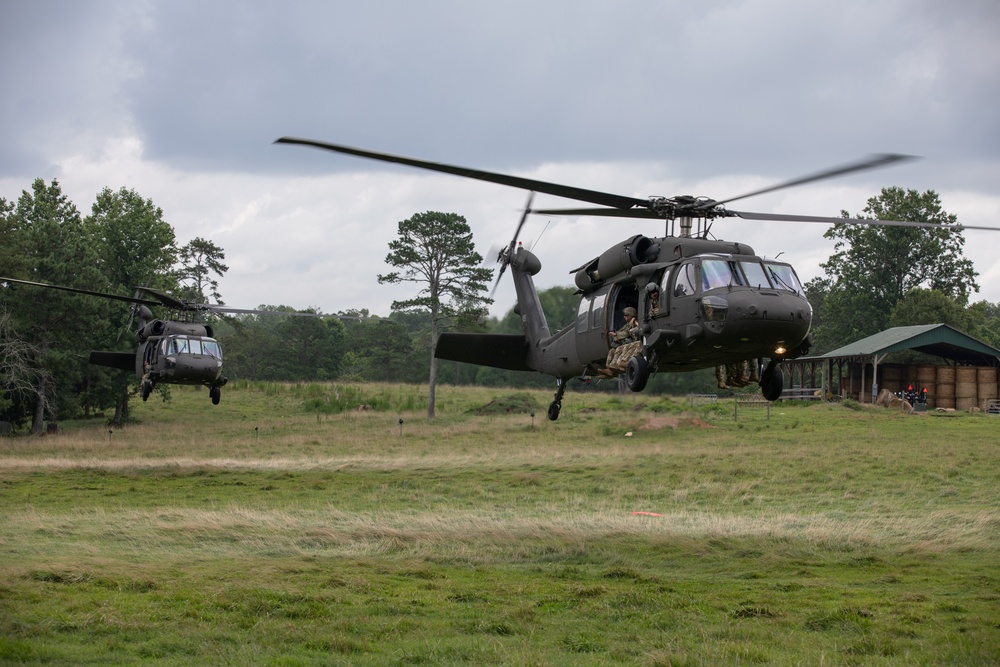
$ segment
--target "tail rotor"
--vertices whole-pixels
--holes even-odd
[[[495,282],[490,294],[490,298],[492,299],[498,287],[503,274],[512,260],[517,240],[530,212],[535,192],[529,192],[525,206],[511,242],[507,247],[501,248],[497,257],[497,262],[501,265]]]

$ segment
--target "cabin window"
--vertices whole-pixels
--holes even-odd
[[[577,319],[577,326],[576,328],[578,333],[585,333],[588,329],[588,323],[592,300],[591,298],[582,298],[579,305]]]
[[[746,284],[750,287],[765,288],[770,288],[770,284],[763,267],[760,263],[755,262],[743,261],[740,265],[747,280]]]
[[[734,273],[733,268],[729,262],[724,260],[703,260],[702,265],[702,290],[705,291],[722,287],[727,287],[740,284],[740,278]]]
[[[594,299],[593,302],[591,322],[591,329],[605,329],[604,320],[604,308],[600,299]]]
[[[801,296],[805,296],[803,288],[796,275],[793,268],[787,264],[783,264],[767,262],[766,267],[767,272],[770,277],[772,282],[777,289],[793,292]]]
[[[673,293],[675,297],[689,296],[694,294],[698,283],[697,272],[697,268],[694,263],[688,262],[680,266],[677,271]]]

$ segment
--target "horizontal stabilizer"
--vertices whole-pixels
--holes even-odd
[[[122,352],[90,351],[89,363],[129,371],[134,371],[136,364],[136,353],[132,352]]]
[[[514,334],[445,333],[440,335],[435,351],[436,358],[509,370],[526,371],[534,370],[526,365],[527,340],[524,335]]]

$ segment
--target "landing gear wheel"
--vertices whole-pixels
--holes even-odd
[[[221,388],[216,386],[210,388],[210,395],[213,405],[219,405],[221,398]]]
[[[780,396],[783,390],[783,374],[777,367],[777,363],[771,362],[764,371],[761,377],[760,384],[763,397],[769,401],[776,401]]]
[[[141,397],[144,402],[148,399],[151,393],[153,387],[152,383],[148,380],[143,380],[141,384]]]
[[[635,392],[641,392],[645,387],[648,381],[649,375],[649,367],[645,358],[641,356],[633,356],[628,362],[625,371],[625,382],[630,391]]]

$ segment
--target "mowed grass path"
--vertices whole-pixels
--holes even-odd
[[[558,423],[543,418],[550,393],[530,392],[541,406],[536,415],[479,416],[469,411],[513,391],[440,387],[438,419],[425,420],[420,387],[354,386],[381,410],[327,414],[306,409],[340,398],[344,385],[242,385],[227,391],[221,405],[212,407],[206,393],[174,389],[172,402],[137,403],[138,424],[114,433],[98,423],[64,424],[57,436],[0,439],[0,664],[595,664],[682,665],[743,664],[999,664],[1000,649],[1000,420],[982,415],[914,416],[834,405],[783,405],[733,421],[729,407],[687,413],[684,401],[650,396],[568,395]]]

